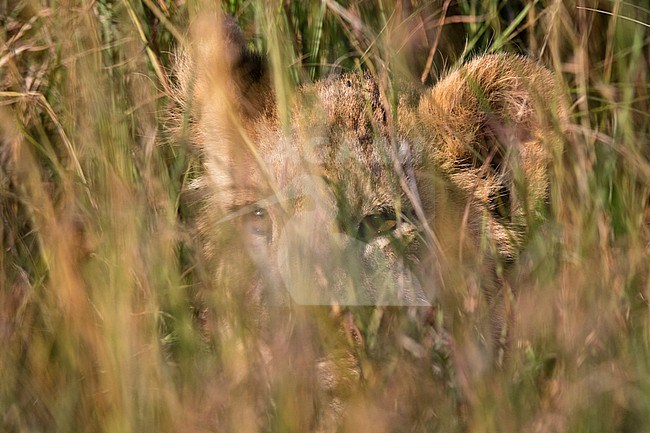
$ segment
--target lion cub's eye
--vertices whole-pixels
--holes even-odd
[[[244,216],[244,228],[248,234],[256,236],[267,237],[271,231],[271,222],[267,210],[256,205],[251,211]]]
[[[363,218],[358,228],[358,237],[361,241],[368,242],[377,237],[385,235],[393,231],[397,226],[397,219],[394,212],[390,210],[386,210],[380,213],[369,215]]]

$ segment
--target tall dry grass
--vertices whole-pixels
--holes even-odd
[[[201,328],[203,310],[195,298],[210,272],[200,260],[191,229],[192,210],[182,193],[201,168],[196,154],[183,143],[163,138],[172,49],[180,42],[191,18],[220,5],[168,0],[97,2],[0,2],[0,193],[2,250],[0,265],[0,430],[10,432],[306,431],[328,423],[318,418],[317,372],[311,362],[318,350],[354,352],[361,365],[362,377],[345,377],[334,393],[347,403],[340,431],[647,431],[650,427],[650,325],[649,321],[650,149],[650,10],[641,2],[556,1],[322,2],[224,2],[220,7],[235,15],[252,47],[268,55],[280,106],[288,107],[296,86],[339,71],[362,70],[376,74],[390,101],[395,101],[405,81],[410,88],[433,83],[450,67],[488,50],[519,52],[541,59],[555,74],[566,96],[569,117],[556,119],[557,128],[566,131],[563,150],[554,155],[552,196],[510,281],[515,293],[510,299],[516,319],[508,358],[501,368],[456,362],[437,346],[445,344],[400,310],[363,309],[354,313],[351,326],[365,341],[361,348],[343,337],[329,311],[284,311],[271,335],[259,336],[239,299],[223,299],[216,280],[209,296],[223,328],[210,333]],[[267,359],[259,340],[276,338],[286,350],[285,366],[258,372]],[[345,372],[345,356],[335,368]]]

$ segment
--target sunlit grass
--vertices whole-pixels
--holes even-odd
[[[182,141],[170,140],[165,128],[172,55],[190,21],[209,6],[198,2],[162,0],[139,2],[0,2],[0,201],[2,245],[0,283],[0,430],[9,432],[304,431],[329,425],[318,412],[327,391],[346,401],[340,431],[647,431],[650,427],[650,329],[649,316],[650,166],[650,10],[640,2],[339,2],[224,2],[223,9],[235,15],[251,47],[268,55],[281,111],[290,107],[296,86],[344,71],[371,71],[392,105],[403,91],[434,83],[450,67],[485,52],[506,50],[537,57],[554,72],[569,109],[553,123],[566,139],[554,156],[550,204],[534,227],[510,281],[515,322],[509,352],[502,367],[475,365],[449,354],[446,339],[400,309],[364,309],[355,312],[299,309],[271,314],[268,331],[255,329],[258,312],[224,288],[226,281],[214,280],[210,264],[201,261],[201,244],[192,231],[193,204],[188,186],[200,170],[199,156]],[[318,390],[317,378],[323,353],[340,379],[330,391]],[[283,349],[284,363],[268,363],[268,351]],[[448,311],[428,319],[441,326]],[[349,340],[349,335],[360,335],[363,346]],[[363,377],[348,365],[359,363]]]

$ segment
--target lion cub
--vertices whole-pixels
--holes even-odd
[[[416,98],[403,98],[392,108],[375,80],[367,74],[348,74],[300,87],[291,98],[278,98],[262,57],[248,51],[236,25],[226,20],[218,23],[204,21],[195,26],[190,48],[180,55],[177,67],[178,86],[175,95],[179,137],[184,135],[200,154],[205,169],[193,186],[202,196],[197,222],[205,255],[214,267],[214,289],[240,293],[254,305],[295,303],[309,305],[381,305],[426,306],[437,303],[453,317],[459,311],[485,321],[496,341],[503,340],[505,317],[505,273],[521,248],[530,223],[547,197],[551,151],[559,142],[547,112],[558,108],[553,95],[553,79],[549,71],[526,58],[506,54],[482,55],[451,73]]]

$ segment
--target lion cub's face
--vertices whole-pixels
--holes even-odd
[[[418,157],[404,137],[390,134],[377,87],[372,80],[353,75],[324,82],[302,89],[290,111],[290,123],[283,125],[271,97],[260,99],[266,103],[247,112],[237,109],[212,112],[211,103],[203,108],[195,128],[205,152],[206,175],[202,182],[209,192],[209,221],[204,221],[206,231],[218,249],[240,248],[253,263],[258,285],[273,302],[286,300],[287,295],[300,304],[381,305],[427,305],[427,298],[420,283],[411,270],[422,242],[418,221],[407,194],[417,196],[414,175]],[[228,237],[228,247],[223,248],[224,234],[239,233]],[[255,97],[245,102],[256,105]]]

